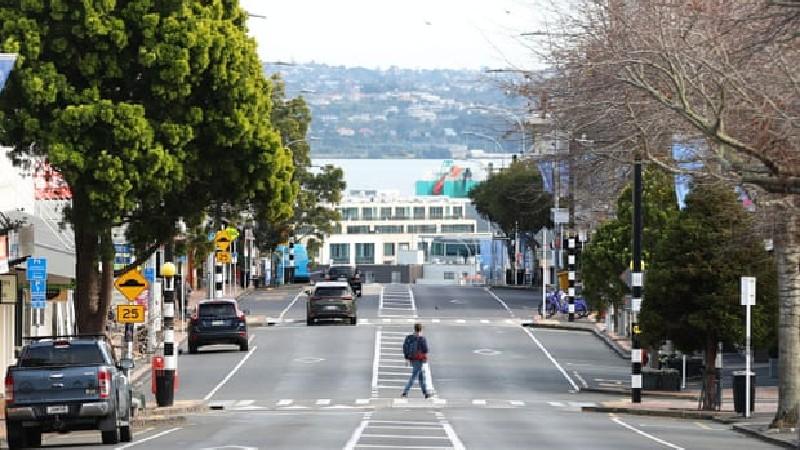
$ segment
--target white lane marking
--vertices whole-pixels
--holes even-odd
[[[577,393],[580,389],[576,383],[556,360],[547,350],[537,338],[533,334],[528,328],[522,328],[523,332],[525,332],[534,342],[545,355],[556,367],[570,384]]]
[[[231,379],[240,368],[252,355],[258,347],[254,346],[239,362],[226,376],[225,378],[204,397],[204,400],[208,401],[215,393]]]
[[[368,424],[371,416],[370,412],[364,413],[364,415],[359,425],[354,431],[350,438],[347,442],[343,448],[343,450],[353,450],[356,444],[360,438]]]
[[[251,342],[255,339],[255,335],[251,335],[248,340],[248,344],[253,343]]]
[[[379,312],[383,307],[384,292],[384,288],[382,285],[379,295]]]
[[[491,322],[487,319],[482,319],[481,318],[480,323],[487,324]]]
[[[293,403],[293,399],[281,399],[277,402],[277,406],[287,406],[292,404]]]
[[[458,437],[454,430],[443,414],[440,412],[436,412],[436,417],[439,419],[442,426],[451,443],[454,450],[465,450],[465,447]]]
[[[369,404],[370,400],[371,399],[365,399],[361,398],[363,399],[357,399],[355,400],[355,404],[360,405]]]
[[[429,393],[436,392],[433,381],[432,374],[429,363],[428,364],[427,362],[423,364],[423,371],[425,378],[426,382],[426,386],[428,389]]]
[[[297,301],[302,294],[303,296],[303,291],[301,290],[281,313],[279,316],[278,321],[282,321],[287,312],[288,312]]]
[[[412,310],[414,311],[414,317],[417,317],[417,310],[415,302],[415,298],[411,287],[409,284],[408,289],[408,293],[410,298]]]
[[[621,426],[642,436],[646,438],[654,441],[665,446],[678,450],[684,450],[683,448],[671,443],[649,434],[630,425],[624,422],[617,417],[612,413],[610,416],[611,420]]]
[[[449,436],[416,436],[401,434],[362,434],[362,437],[375,438],[400,439],[415,439],[438,440],[449,440]],[[404,448],[409,448],[409,447],[404,446]],[[415,447],[410,447],[411,448]]]
[[[249,399],[247,400],[241,400],[237,402],[236,401],[235,407],[248,407],[254,403],[255,403],[255,400]]]
[[[180,427],[175,427],[177,428],[168,429],[153,435],[124,445],[119,447],[116,447],[115,450],[120,450],[132,447],[151,440],[156,439],[165,435],[181,429]]]
[[[525,402],[517,400],[511,400],[509,403],[513,406],[525,406]]]
[[[484,399],[473,399],[472,402],[473,405],[486,405],[487,403],[488,402]]]
[[[379,369],[380,353],[382,338],[382,331],[379,327],[376,331],[374,348],[373,367],[372,378],[371,385],[372,397],[376,397],[377,395],[378,373]]]
[[[462,324],[466,323],[466,320],[464,319],[458,319],[457,318],[456,323]]]
[[[439,319],[432,319],[432,323],[439,323],[442,321]]]
[[[317,399],[316,401],[316,405],[328,405],[331,403],[331,399]]]
[[[588,388],[588,384],[587,383],[581,376],[578,372],[579,371],[574,370],[573,373],[575,376],[580,382],[582,384],[583,388]]]
[[[548,402],[549,405],[553,407],[562,407],[566,406],[564,403],[560,402],[554,402],[550,401],[552,402]]]
[[[488,288],[484,288],[485,291],[504,307],[507,312],[509,313],[512,318],[516,318],[514,313],[502,299],[501,299]]]

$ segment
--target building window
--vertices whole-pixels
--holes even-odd
[[[359,215],[358,214],[358,208],[353,208],[349,207],[347,208],[343,208],[341,209],[342,219],[345,220],[358,220]]]
[[[459,219],[463,218],[463,207],[460,206],[456,207],[454,206],[452,209],[452,217],[455,219]]]
[[[446,271],[442,273],[445,280],[454,280],[455,278],[455,273],[451,271]]]
[[[405,250],[405,251],[409,250],[409,243],[399,243],[399,250]]]
[[[404,226],[400,225],[375,225],[375,233],[380,234],[402,234]]]
[[[441,227],[441,233],[474,233],[474,224],[442,224]]]
[[[395,216],[394,218],[398,220],[405,220],[410,219],[409,211],[409,207],[396,207],[395,210]]]
[[[381,207],[380,210],[380,219],[383,220],[388,220],[391,218],[392,212],[392,208],[390,207]]]
[[[406,230],[407,228],[407,233],[414,234],[435,234],[437,229],[436,225],[407,225]]]
[[[350,264],[349,249],[349,244],[345,243],[340,244],[329,244],[330,254],[330,259],[332,264]]]
[[[376,208],[366,207],[361,209],[362,216],[362,220],[374,220],[375,216]]]
[[[355,243],[355,264],[375,264],[374,244],[372,243]]]
[[[444,256],[444,244],[441,242],[433,242],[431,246],[431,254],[434,256]]]
[[[337,222],[334,226],[334,229],[333,234],[342,234],[342,228],[341,224]]]
[[[425,211],[425,207],[414,207],[413,210],[413,219],[418,220],[423,220],[426,218]]]
[[[369,234],[369,226],[365,225],[357,225],[353,226],[349,225],[347,227],[347,234]]]
[[[395,256],[395,244],[393,243],[384,243],[383,246],[383,252],[385,257],[394,256]]]
[[[443,207],[430,207],[430,209],[429,213],[430,219],[443,219],[444,217],[444,211]]]

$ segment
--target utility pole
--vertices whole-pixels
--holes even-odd
[[[631,325],[632,337],[632,343],[631,360],[632,364],[631,389],[632,403],[641,403],[642,373],[642,354],[639,334],[638,315],[641,308],[643,293],[642,248],[643,225],[642,220],[642,164],[640,158],[637,154],[634,164],[633,209],[633,259],[631,308],[633,316]]]
[[[164,278],[163,307],[163,329],[164,343],[163,347],[164,357],[164,366],[162,370],[156,370],[156,400],[159,407],[172,406],[174,402],[175,378],[177,367],[177,355],[175,349],[174,329],[175,303],[174,278],[176,271],[175,265],[171,262],[172,256],[172,243],[166,245],[165,261],[161,268],[161,274]]]
[[[571,232],[565,240],[565,246],[567,247],[568,291],[567,295],[568,299],[568,322],[574,322],[575,318],[575,285],[576,275],[575,271],[576,257],[576,240]]]

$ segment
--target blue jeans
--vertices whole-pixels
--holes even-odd
[[[418,378],[421,389],[424,395],[427,395],[427,386],[426,388],[424,373],[422,369],[424,364],[423,361],[417,360],[411,360],[412,369],[412,373],[402,393],[406,395],[413,385],[415,378]]]

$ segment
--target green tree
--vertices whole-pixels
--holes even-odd
[[[658,245],[647,274],[641,321],[644,341],[657,345],[668,338],[682,351],[689,352],[700,350],[704,352],[706,368],[714,368],[718,342],[743,344],[744,325],[743,308],[740,304],[740,276],[757,276],[757,306],[753,308],[753,337],[757,345],[770,345],[770,341],[776,339],[775,323],[777,318],[777,280],[774,262],[756,234],[752,215],[743,209],[730,186],[697,184],[686,198],[686,207],[665,231],[665,235]],[[706,370],[706,395],[703,400],[704,409],[712,408],[715,383],[713,370]]]
[[[623,190],[617,202],[617,218],[601,225],[595,233],[581,256],[581,276],[584,286],[583,294],[592,305],[599,307],[612,304],[617,308],[621,307],[622,296],[630,291],[619,277],[629,267],[632,260],[632,222],[633,218],[632,185],[628,184]],[[673,180],[670,174],[656,167],[647,167],[643,177],[643,259],[648,265],[658,243],[664,238],[664,230],[677,218],[678,212]]]
[[[312,117],[310,110],[302,97],[286,99],[285,84],[278,74],[274,74],[271,78],[274,87],[271,93],[272,109],[272,122],[278,131],[285,146],[290,147],[294,166],[293,181],[299,188],[295,201],[292,215],[282,220],[268,219],[264,212],[257,212],[258,222],[256,237],[260,247],[267,251],[273,251],[278,244],[285,241],[292,235],[297,241],[311,236],[308,242],[308,252],[310,257],[314,254],[325,235],[332,233],[335,223],[340,220],[338,212],[330,206],[339,202],[341,198],[341,193],[345,188],[343,169],[329,165],[311,171],[310,146],[306,137]]]
[[[472,189],[469,195],[479,213],[496,224],[508,236],[514,236],[516,231],[534,233],[543,227],[550,225],[550,210],[553,204],[552,195],[546,192],[543,187],[543,181],[535,162],[529,161],[517,161],[512,163],[510,167],[492,176]]]
[[[0,140],[13,146],[12,157],[19,162],[42,157],[61,173],[73,192],[72,207],[67,216],[75,228],[78,326],[82,332],[100,331],[108,307],[113,277],[112,227],[125,225],[129,240],[139,248],[138,262],[173,235],[176,218],[183,217],[190,225],[197,224],[208,205],[235,205],[259,199],[275,218],[289,216],[295,191],[291,183],[292,162],[270,125],[269,81],[264,78],[252,39],[246,37],[246,15],[233,0],[155,2],[130,0],[111,2],[58,2],[4,1],[0,7],[0,48],[21,55],[0,98]]]

